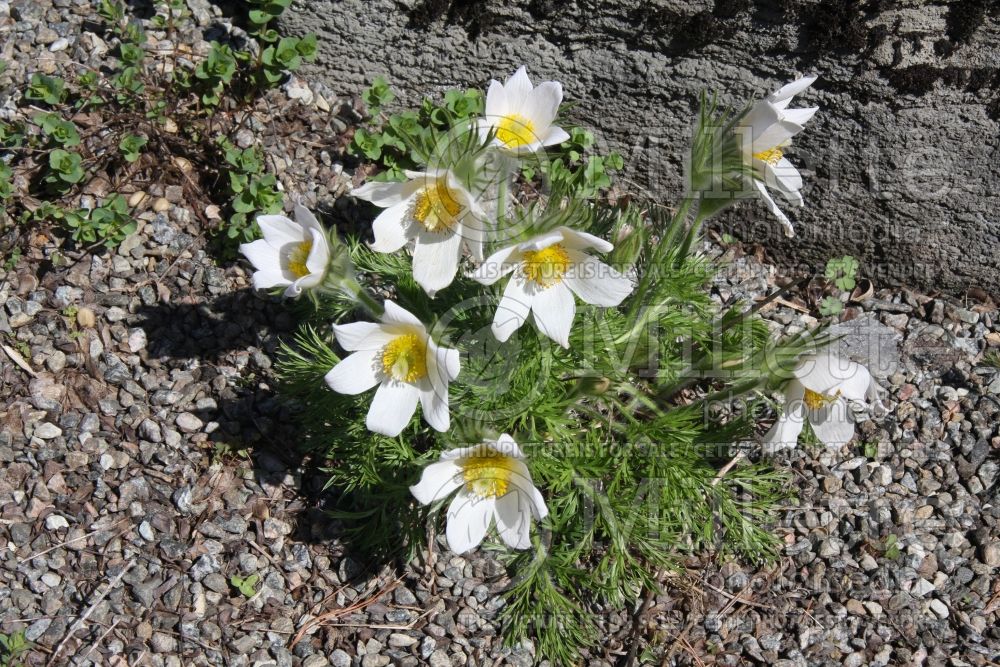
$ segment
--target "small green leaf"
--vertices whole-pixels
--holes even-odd
[[[272,15],[260,10],[250,10],[248,13],[248,18],[250,22],[256,25],[263,25],[269,22],[273,18]]]
[[[32,75],[28,89],[25,93],[25,97],[30,100],[41,101],[50,105],[54,105],[58,104],[64,100],[66,95],[65,82],[61,78],[48,76],[36,73]]]
[[[127,135],[120,141],[119,146],[127,162],[132,163],[136,161],[140,158],[142,149],[147,143],[147,139],[143,137],[135,135]]]
[[[318,45],[318,39],[316,34],[310,33],[299,40],[296,47],[300,55],[305,59],[310,61],[314,59],[317,53]]]
[[[246,598],[252,598],[256,592],[256,587],[260,579],[260,575],[255,573],[244,578],[234,575],[230,578],[230,584],[235,588]]]
[[[839,299],[829,296],[823,299],[819,306],[819,311],[822,315],[827,316],[837,315],[843,311],[843,304]]]
[[[120,58],[122,62],[129,66],[136,66],[143,60],[145,53],[141,47],[131,43],[122,43],[120,46]]]

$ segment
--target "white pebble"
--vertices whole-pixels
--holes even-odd
[[[911,594],[916,597],[922,597],[935,590],[935,586],[930,582],[923,578],[919,578],[911,590]]]
[[[141,537],[148,542],[152,542],[154,539],[154,532],[151,526],[148,521],[142,521],[139,526],[138,531]]]
[[[60,38],[54,42],[50,46],[50,52],[56,52],[64,50],[69,47],[70,43],[67,38]]]
[[[193,414],[188,412],[183,412],[176,419],[176,424],[180,429],[181,431],[189,433],[195,432],[202,428],[203,422],[198,417]]]
[[[52,514],[47,517],[45,523],[47,529],[51,531],[68,528],[69,524],[66,518],[57,514]]]
[[[62,435],[62,430],[54,424],[48,422],[44,422],[35,427],[34,433],[35,436],[46,440],[56,438]]]
[[[935,599],[928,604],[930,608],[939,618],[944,619],[948,617],[950,613],[948,608],[941,600]]]
[[[108,470],[114,466],[114,457],[110,454],[106,453],[102,454],[99,461],[101,466],[104,470]]]

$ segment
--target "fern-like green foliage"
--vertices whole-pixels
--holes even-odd
[[[707,289],[717,267],[696,250],[701,204],[693,194],[674,212],[610,206],[564,195],[526,204],[527,236],[561,225],[615,240],[620,250],[610,258],[620,271],[634,275],[637,289],[619,308],[601,308],[579,303],[568,347],[564,349],[526,325],[501,345],[489,329],[502,293],[502,284],[488,288],[461,277],[430,300],[415,282],[407,253],[376,254],[359,238],[345,240],[360,284],[379,299],[389,297],[421,319],[439,344],[461,351],[462,372],[450,388],[451,430],[438,434],[416,415],[398,438],[371,433],[364,424],[370,396],[347,396],[328,391],[322,378],[344,355],[333,340],[330,323],[372,318],[348,292],[323,296],[296,335],[282,347],[278,367],[283,393],[303,406],[306,447],[326,458],[338,518],[355,548],[375,557],[411,556],[425,549],[429,526],[443,529],[443,502],[424,508],[413,500],[408,489],[443,451],[509,432],[520,445],[535,484],[545,495],[550,515],[532,532],[533,548],[522,552],[509,551],[498,542],[483,543],[507,565],[512,580],[501,615],[507,642],[531,636],[542,655],[556,664],[576,664],[596,639],[595,603],[627,609],[658,583],[657,573],[676,568],[679,558],[699,551],[760,562],[774,559],[778,543],[767,527],[789,490],[788,476],[761,463],[745,462],[720,475],[720,468],[750,441],[765,405],[761,392],[785,378],[799,356],[824,342],[808,335],[776,343],[750,304],[718,305]]]

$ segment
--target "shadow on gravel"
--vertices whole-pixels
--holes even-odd
[[[172,380],[190,376],[192,387],[201,386],[211,399],[190,400],[188,411],[204,424],[217,423],[210,436],[214,456],[249,456],[254,462],[255,479],[263,488],[294,488],[298,497],[292,540],[312,544],[344,544],[352,563],[345,566],[352,574],[356,563],[366,563],[365,571],[388,561],[400,559],[398,544],[380,549],[362,546],[365,540],[352,539],[342,523],[327,513],[368,504],[352,496],[334,492],[325,487],[330,476],[322,469],[329,463],[321,456],[312,456],[301,416],[302,409],[294,399],[278,394],[270,368],[280,341],[291,337],[305,304],[268,298],[247,289],[196,303],[160,303],[139,309],[139,325],[146,333],[149,364],[167,369]],[[186,392],[165,385],[153,402],[183,400],[170,392]],[[394,510],[389,512],[393,520],[401,519]]]
[[[282,303],[261,298],[248,289],[215,297],[213,301],[190,303],[159,303],[141,308],[138,313],[142,319],[139,325],[145,332],[148,342],[147,349],[150,357],[189,361],[194,360],[212,363],[221,362],[225,354],[253,346],[268,351],[275,347],[279,336],[290,334],[295,328],[294,314]],[[259,359],[249,359],[257,367],[268,367],[269,363]],[[232,362],[239,364],[241,360],[238,355]]]

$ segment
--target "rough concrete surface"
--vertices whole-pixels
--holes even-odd
[[[682,190],[681,170],[699,90],[718,90],[724,102],[738,104],[771,91],[797,73],[819,73],[822,77],[801,101],[823,108],[788,153],[805,174],[805,208],[789,210],[799,234],[788,241],[760,203],[746,203],[724,215],[719,225],[744,240],[762,242],[779,264],[817,271],[831,257],[850,253],[862,261],[862,271],[881,285],[896,284],[976,297],[1000,295],[1000,227],[997,148],[1000,140],[1000,4],[988,0],[824,2],[805,0],[596,1],[514,0],[316,0],[296,4],[285,20],[285,30],[319,32],[321,54],[309,74],[343,93],[359,93],[377,74],[385,74],[407,103],[453,86],[483,86],[491,78],[503,78],[524,62],[535,80],[562,80],[576,120],[596,130],[602,143],[626,156],[625,188],[670,205]]]

